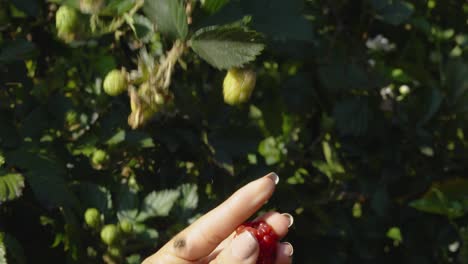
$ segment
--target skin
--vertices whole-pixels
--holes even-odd
[[[256,239],[247,232],[245,232],[234,238],[235,229],[246,221],[262,207],[272,195],[278,180],[278,175],[271,173],[244,186],[225,201],[179,233],[158,251],[146,259],[142,264],[251,264],[256,264],[259,249]],[[267,222],[281,239],[286,235],[293,221],[292,217],[276,212],[270,212],[257,218]],[[293,249],[292,245],[286,242],[278,242],[275,264],[291,264]]]

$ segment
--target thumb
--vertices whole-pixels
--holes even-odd
[[[223,250],[217,257],[215,263],[230,264],[256,264],[259,253],[259,246],[257,241],[255,237],[248,231],[244,231],[233,239],[230,245],[223,249]]]

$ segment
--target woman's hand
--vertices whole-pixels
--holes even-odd
[[[178,234],[157,252],[145,260],[143,264],[242,264],[255,264],[259,253],[259,246],[257,240],[248,231],[234,237],[235,229],[243,223],[265,204],[272,195],[279,179],[276,174],[271,173],[246,185],[240,189],[220,205],[203,216]],[[274,212],[270,212],[260,217],[272,227],[280,239],[286,235],[289,227],[294,223],[291,215]],[[291,243],[278,243],[275,264],[287,264],[292,263],[293,248]]]

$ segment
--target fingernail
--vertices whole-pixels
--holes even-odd
[[[256,239],[250,232],[246,231],[245,231],[233,239],[231,246],[232,248],[232,256],[240,260],[245,260],[247,259],[255,253],[257,248],[258,248],[258,244]]]
[[[284,254],[290,257],[292,256],[294,252],[294,248],[293,248],[292,244],[291,244],[288,242],[283,242],[281,243],[285,246],[283,247],[284,249]]]
[[[294,218],[291,214],[287,213],[283,213],[282,215],[286,217],[287,219],[288,217],[289,223],[288,228],[292,226],[294,222]]]
[[[275,184],[276,185],[277,185],[279,181],[279,177],[276,173],[272,172],[268,174],[267,177],[269,177]]]

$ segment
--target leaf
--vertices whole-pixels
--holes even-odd
[[[337,128],[342,135],[361,136],[365,135],[367,133],[371,116],[371,110],[368,105],[367,98],[348,98],[338,102],[335,106],[334,111],[334,116],[336,123]]]
[[[215,13],[225,6],[229,1],[230,0],[202,0],[202,7],[207,13],[211,14]]]
[[[76,198],[69,189],[64,179],[65,170],[64,166],[62,166],[51,156],[47,156],[35,150],[29,149],[20,149],[6,154],[9,163],[25,170],[23,174],[39,202],[43,204],[43,206],[53,208],[61,206],[72,207],[78,208],[78,202]]]
[[[150,218],[165,216],[168,216],[175,203],[180,196],[180,192],[177,190],[163,190],[161,191],[154,191],[148,194],[145,198],[140,212],[137,218],[138,221],[144,221]]]
[[[110,138],[106,141],[106,144],[111,146],[115,146],[120,144],[124,144],[128,146],[131,146],[139,148],[151,148],[155,146],[153,140],[150,136],[143,132],[135,131],[128,131],[120,130]]]
[[[157,25],[157,30],[163,34],[167,35],[172,38],[177,39],[185,39],[188,33],[188,29],[187,18],[184,6],[181,0],[149,0],[145,2],[143,9],[144,12],[151,21]]]
[[[3,233],[3,243],[6,250],[6,257],[8,261],[8,263],[23,264],[27,263],[24,250],[22,246],[16,238],[7,233]]]
[[[437,182],[433,184],[427,192],[420,198],[409,203],[410,206],[420,211],[433,214],[444,215],[452,219],[461,217],[468,213],[468,180],[460,178],[455,178],[441,183]]]
[[[311,42],[315,39],[312,24],[309,20],[306,19],[302,13],[303,5],[303,1],[299,0],[291,0],[287,1],[279,0],[258,0],[254,1],[242,1],[243,8],[246,13],[251,14],[253,19],[251,27],[267,35],[274,40],[291,40]]]
[[[221,69],[227,69],[235,67],[240,67],[249,62],[254,60],[261,53],[264,48],[264,44],[261,43],[261,35],[257,32],[242,27],[234,26],[211,26],[198,30],[191,39],[191,47],[200,57],[216,68]]]
[[[12,3],[20,10],[31,16],[36,17],[39,15],[40,9],[40,4],[39,6],[40,1],[34,0],[11,0]]]
[[[411,3],[404,1],[387,1],[386,0],[387,4],[378,3],[378,5],[374,4],[374,7],[377,7],[377,18],[387,23],[395,26],[399,25],[405,21],[411,16],[414,11],[414,7]],[[381,2],[379,1],[372,1],[375,2]]]
[[[150,228],[143,224],[139,224],[139,223],[134,225],[134,231],[137,239],[141,241],[149,243],[153,246],[156,246],[157,241],[159,237],[159,233],[156,229]]]
[[[4,237],[3,233],[0,233],[0,264],[7,264],[6,255],[6,250],[4,242]]]
[[[128,220],[133,220],[137,218],[138,212],[139,201],[137,191],[133,189],[126,184],[122,184],[118,196],[118,207],[117,216],[119,220],[127,219]]]
[[[318,72],[319,78],[322,84],[328,89],[334,92],[339,92],[347,90],[356,89],[366,89],[369,85],[367,74],[363,68],[358,65],[339,60],[337,60],[330,64],[323,65],[319,67]]]
[[[96,184],[87,182],[82,182],[74,186],[73,186],[80,200],[80,202],[84,207],[83,209],[91,208],[95,208],[99,210],[103,214],[107,216],[111,214],[110,213],[112,208],[112,199],[110,191],[105,188],[104,186],[100,186]]]
[[[426,97],[427,104],[426,108],[427,108],[425,115],[418,121],[418,126],[422,126],[432,119],[432,118],[436,113],[439,109],[443,100],[444,97],[442,93],[436,88],[432,88],[429,93]]]
[[[179,187],[181,194],[181,199],[180,203],[183,210],[189,210],[194,209],[197,207],[199,198],[198,197],[198,192],[197,194],[198,186],[195,184],[184,184]]]
[[[22,194],[23,189],[25,185],[23,176],[21,174],[15,173],[9,173],[2,176],[0,176],[0,204],[7,201],[12,200],[21,196]]]
[[[28,59],[33,57],[35,52],[36,47],[33,43],[28,41],[24,39],[17,39],[17,40],[5,42],[0,48],[0,64],[4,63],[8,63],[16,61],[20,61]]]

